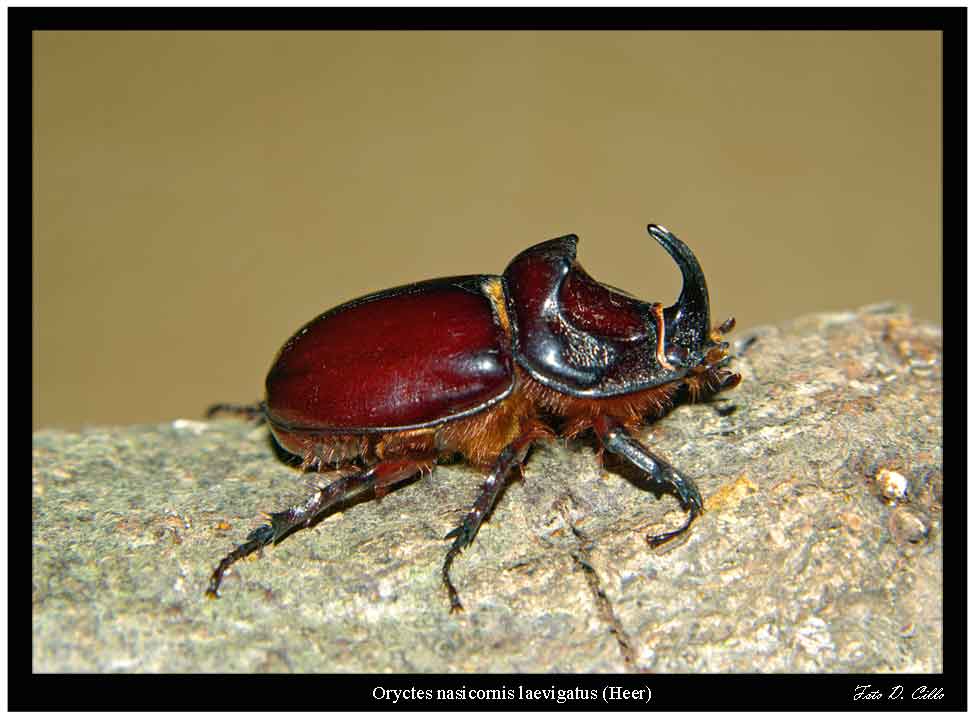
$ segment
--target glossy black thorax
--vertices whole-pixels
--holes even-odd
[[[666,230],[650,225],[650,232],[677,261],[684,276],[684,289],[677,303],[665,308],[658,303],[645,302],[593,280],[576,261],[577,235],[566,235],[534,246],[517,255],[504,272],[507,307],[517,329],[514,335],[514,356],[519,365],[540,383],[559,392],[579,397],[602,398],[635,392],[679,379],[702,360],[710,346],[708,298],[704,277],[690,250]]]

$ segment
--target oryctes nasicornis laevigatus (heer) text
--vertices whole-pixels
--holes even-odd
[[[725,367],[731,358],[722,336],[733,328],[733,318],[711,329],[708,291],[701,267],[690,248],[662,226],[648,225],[648,232],[676,261],[684,282],[676,304],[647,303],[592,279],[576,261],[577,235],[568,235],[537,244],[516,256],[501,276],[473,275],[429,280],[371,294],[331,309],[302,327],[280,350],[266,379],[266,400],[253,406],[215,405],[208,413],[230,412],[266,421],[278,445],[299,458],[305,471],[348,470],[342,477],[314,491],[305,501],[273,515],[218,564],[206,593],[217,597],[221,579],[233,563],[311,522],[325,510],[366,489],[381,498],[392,485],[431,469],[437,462],[459,454],[486,473],[486,481],[472,508],[446,539],[453,539],[441,572],[453,611],[463,608],[449,574],[453,559],[471,543],[505,483],[536,441],[557,436],[572,438],[591,428],[603,447],[673,491],[690,514],[679,529],[646,538],[654,546],[685,531],[704,506],[695,484],[637,440],[633,431],[670,409],[676,392],[684,387],[691,400],[737,386],[741,376]]]

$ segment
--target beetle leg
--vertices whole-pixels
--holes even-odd
[[[720,335],[729,334],[733,330],[736,325],[736,320],[734,317],[730,317],[722,323],[716,330]]]
[[[621,424],[604,416],[596,420],[594,427],[605,449],[623,458],[637,468],[647,473],[652,480],[661,484],[669,484],[676,493],[682,505],[689,510],[689,515],[685,523],[675,530],[647,537],[647,541],[651,546],[655,547],[681,534],[687,530],[697,515],[703,512],[703,502],[698,490],[692,481],[681,476],[673,466],[653,453],[632,436]]]
[[[217,599],[221,581],[231,565],[279,539],[296,527],[309,525],[323,511],[368,489],[374,488],[377,495],[386,493],[390,486],[423,471],[432,461],[428,458],[384,460],[363,471],[337,479],[326,486],[316,488],[314,493],[304,501],[283,511],[265,515],[271,523],[262,525],[249,534],[246,541],[223,558],[211,576],[205,596]]]
[[[718,391],[722,391],[735,388],[740,383],[741,379],[741,375],[725,369],[720,369],[717,374],[717,378],[719,385]]]
[[[266,408],[266,404],[262,401],[252,405],[240,405],[220,403],[210,406],[206,411],[205,416],[210,419],[219,414],[227,414],[241,416],[251,420],[257,420],[258,424],[263,424],[266,420],[265,412]]]
[[[534,426],[503,449],[495,462],[472,509],[465,516],[461,524],[446,535],[444,539],[454,538],[454,542],[447,553],[442,570],[442,577],[448,591],[452,613],[463,610],[459,596],[450,578],[450,569],[455,557],[471,544],[487,514],[489,514],[495,501],[510,475],[512,469],[523,461],[532,443],[541,437],[550,435],[549,430]]]

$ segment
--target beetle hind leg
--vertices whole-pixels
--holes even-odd
[[[324,511],[369,489],[373,489],[377,497],[384,495],[392,485],[429,469],[433,462],[431,458],[385,460],[363,471],[344,476],[323,487],[315,487],[315,491],[305,500],[285,510],[263,515],[270,522],[260,526],[249,534],[246,541],[223,558],[212,574],[205,595],[210,598],[219,598],[219,588],[223,578],[231,566],[238,561],[279,540],[295,528],[308,525]]]
[[[266,420],[266,403],[262,401],[252,405],[241,405],[222,403],[214,404],[207,408],[205,415],[208,420],[218,415],[225,414],[244,417],[249,420],[257,420],[259,424],[263,424]]]
[[[654,548],[687,531],[696,517],[703,512],[703,503],[701,495],[693,482],[682,476],[672,465],[653,453],[632,436],[620,423],[603,416],[596,421],[594,427],[604,448],[621,457],[637,468],[647,473],[653,481],[670,486],[676,494],[684,508],[688,510],[688,517],[682,526],[674,530],[646,537],[647,541]]]

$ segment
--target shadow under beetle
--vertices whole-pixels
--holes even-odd
[[[345,469],[346,475],[316,490],[304,502],[273,514],[217,565],[206,593],[216,598],[222,578],[233,563],[276,541],[296,527],[309,525],[321,512],[367,489],[381,498],[393,485],[430,469],[439,461],[459,453],[487,475],[475,504],[446,539],[453,539],[441,572],[453,611],[463,609],[449,572],[455,557],[471,543],[515,466],[520,466],[533,442],[556,436],[572,438],[591,428],[604,449],[619,456],[660,484],[669,486],[690,515],[679,529],[646,538],[654,546],[686,531],[704,506],[695,484],[638,441],[633,433],[648,420],[666,414],[678,390],[685,387],[691,400],[737,386],[741,376],[725,368],[731,357],[722,336],[734,327],[733,318],[711,329],[708,291],[701,267],[690,249],[664,227],[649,224],[648,232],[676,261],[684,282],[676,304],[647,303],[592,279],[576,261],[577,235],[568,235],[537,244],[516,256],[501,276],[473,275],[429,280],[371,294],[331,309],[302,327],[280,350],[266,379],[266,401],[250,406],[214,405],[207,414],[227,412],[266,421],[279,446],[300,458],[303,470]]]

